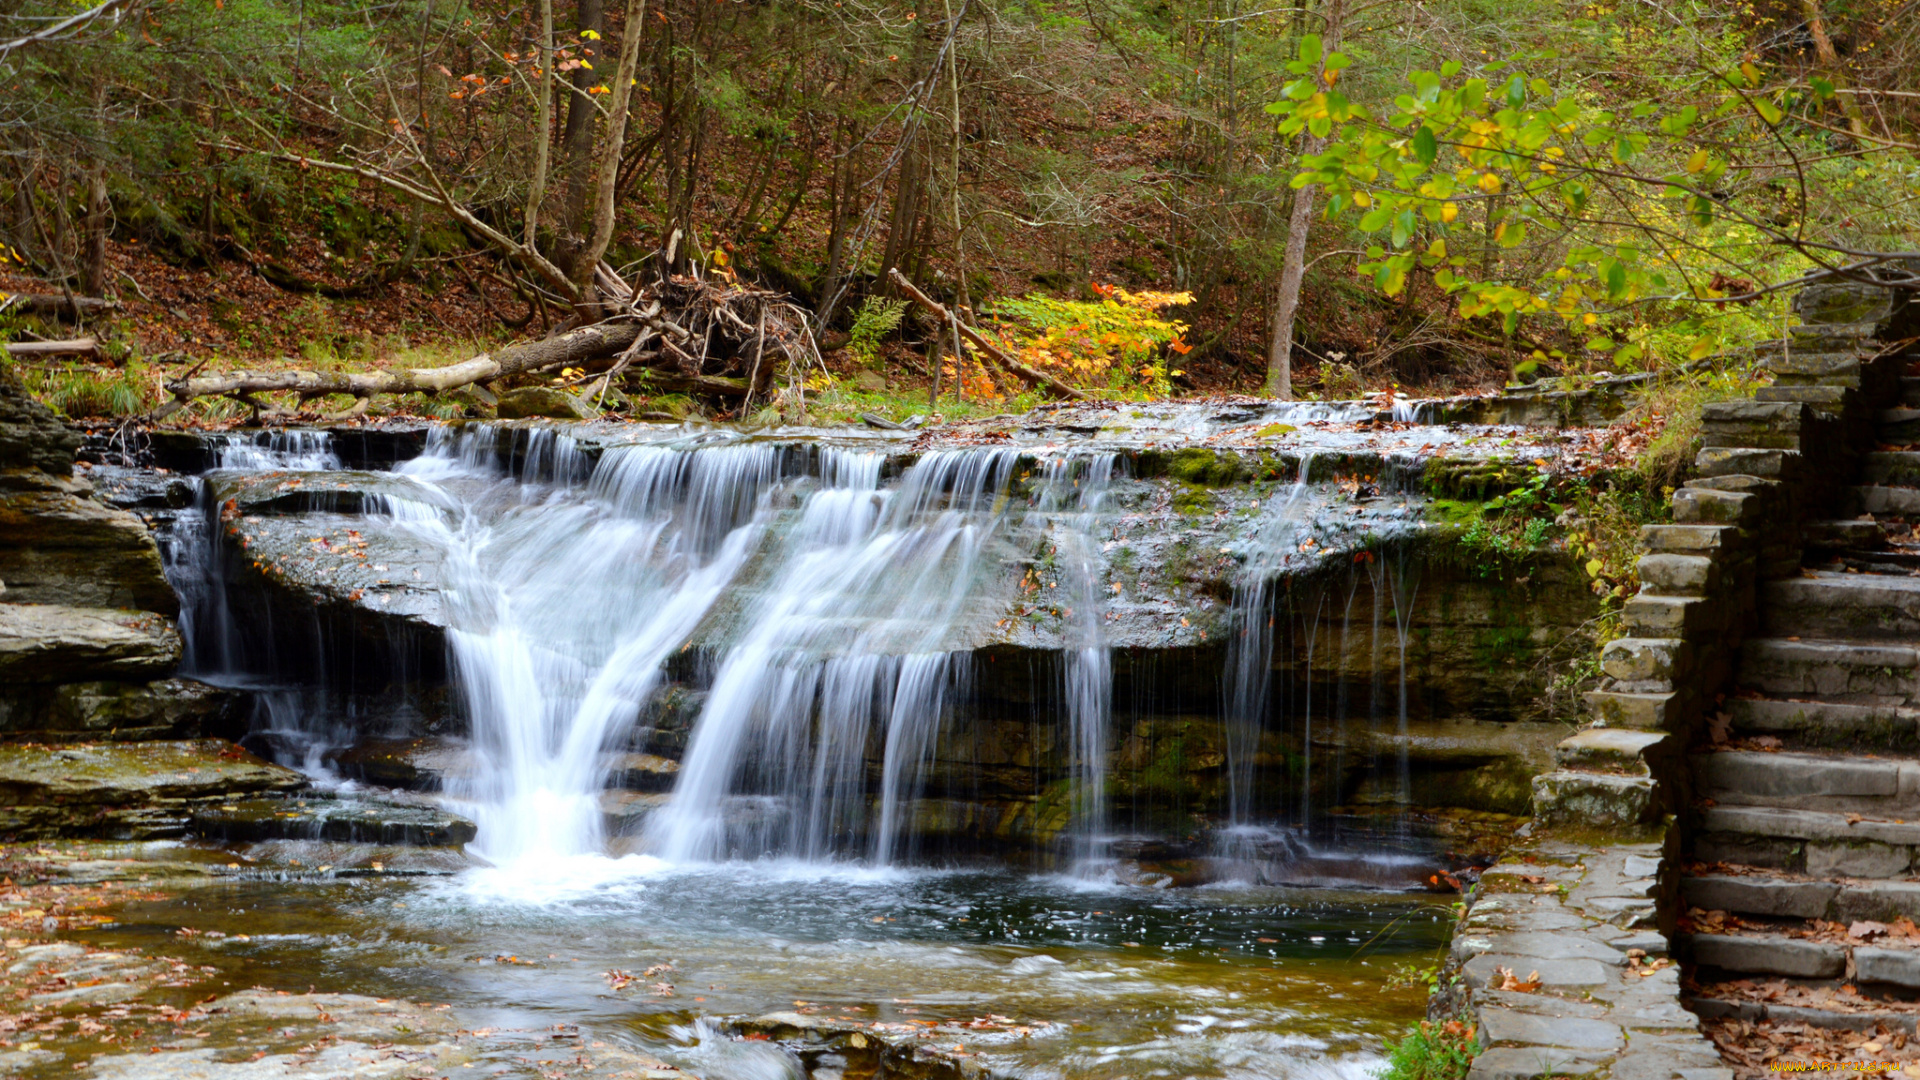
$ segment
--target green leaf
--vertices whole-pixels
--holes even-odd
[[[1813,91],[1819,100],[1824,101],[1832,97],[1836,92],[1834,84],[1827,79],[1816,76],[1810,80]]]
[[[1344,70],[1352,64],[1351,58],[1341,52],[1335,51],[1327,55],[1324,65],[1326,69],[1334,71]]]
[[[1391,238],[1392,244],[1396,247],[1404,247],[1410,238],[1415,224],[1414,211],[1410,208],[1395,216]]]
[[[1362,217],[1358,225],[1359,229],[1364,232],[1376,232],[1385,227],[1392,219],[1392,212],[1391,207],[1384,205],[1379,205]]]
[[[1769,98],[1757,95],[1751,98],[1756,110],[1769,125],[1778,125],[1784,117],[1782,110]]]
[[[1317,64],[1322,56],[1322,41],[1319,35],[1309,33],[1302,37],[1299,50],[1299,60],[1310,65]]]
[[[1604,336],[1597,336],[1588,340],[1584,344],[1584,348],[1590,351],[1601,352],[1611,351],[1617,345],[1611,338]]]
[[[1430,127],[1424,124],[1413,135],[1412,146],[1416,159],[1423,167],[1431,166],[1437,158],[1438,150],[1437,138]]]
[[[1459,62],[1450,60],[1443,63],[1440,70],[1443,77],[1451,78],[1456,75],[1463,69],[1463,65]]]
[[[1610,299],[1618,299],[1623,296],[1626,290],[1627,278],[1626,267],[1617,260],[1609,259],[1603,263],[1601,277]]]

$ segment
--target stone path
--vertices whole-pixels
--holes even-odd
[[[1474,1012],[1486,1050],[1475,1059],[1470,1080],[1533,1080],[1537,1077],[1607,1075],[1618,1080],[1730,1080],[1715,1048],[1699,1034],[1699,1020],[1679,1004],[1679,971],[1668,956],[1668,939],[1656,929],[1659,872],[1664,864],[1661,842],[1595,847],[1555,840],[1521,844],[1482,876],[1453,947],[1463,1001]]]

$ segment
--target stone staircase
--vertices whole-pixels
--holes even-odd
[[[1693,799],[1690,856],[1681,884],[1680,926],[1693,965],[1691,1006],[1704,1018],[1728,1017],[1897,1037],[1920,1035],[1920,868],[1920,532],[1920,377],[1899,380],[1899,407],[1878,411],[1872,450],[1858,456],[1853,485],[1828,501],[1836,517],[1806,523],[1803,564],[1793,576],[1758,582],[1754,633],[1739,645],[1732,691],[1693,741],[1688,760]]]

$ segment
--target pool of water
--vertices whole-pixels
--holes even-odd
[[[1451,911],[1428,895],[1225,886],[1169,890],[980,870],[879,870],[776,862],[674,867],[644,856],[556,858],[421,877],[396,876],[394,863],[373,872],[361,848],[359,877],[320,867],[357,858],[342,846],[280,843],[230,850],[245,872],[115,909],[116,923],[84,936],[101,947],[164,950],[220,969],[223,982],[446,1002],[468,1026],[537,1028],[561,1022],[656,1055],[715,1080],[753,1080],[766,1062],[716,1053],[712,1019],[794,1011],[906,1032],[940,1023],[939,1044],[978,1060],[997,1076],[1045,1078],[1198,1077],[1361,1078],[1380,1067],[1382,1042],[1424,1013],[1424,989],[1387,985],[1397,967],[1429,963],[1444,946]],[[172,857],[221,863],[227,851],[181,847]]]

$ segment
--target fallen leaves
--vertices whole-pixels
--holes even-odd
[[[1537,970],[1531,971],[1525,980],[1520,979],[1508,967],[1500,966],[1495,969],[1496,984],[1494,988],[1498,990],[1529,993],[1539,990],[1542,984]]]

